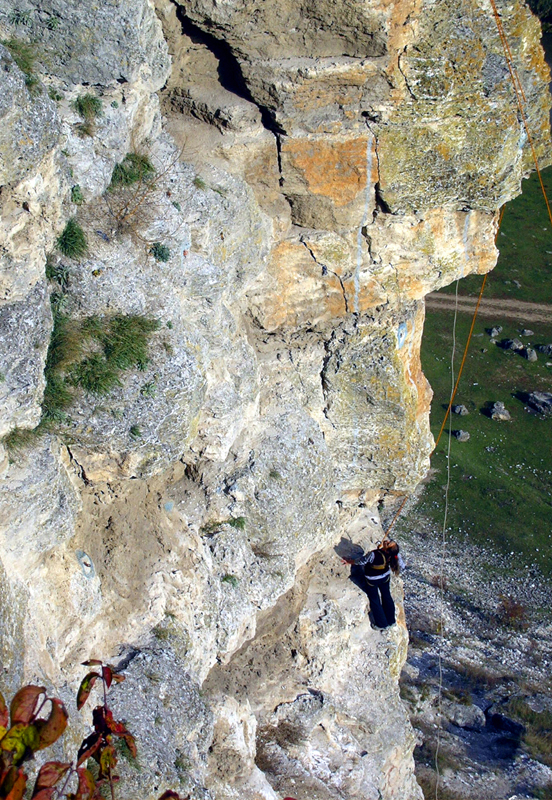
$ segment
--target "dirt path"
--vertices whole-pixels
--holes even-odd
[[[490,298],[483,298],[479,308],[478,315],[487,317],[510,318],[526,322],[539,322],[552,323],[552,305],[541,304],[522,301]],[[443,310],[455,310],[455,296],[432,293],[426,296],[426,305],[428,309]],[[458,295],[458,307],[459,311],[473,314],[478,298]]]

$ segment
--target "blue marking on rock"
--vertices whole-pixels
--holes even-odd
[[[408,331],[406,322],[401,322],[398,327],[397,333],[398,343],[399,350],[403,345],[406,339]]]
[[[76,550],[75,554],[83,572],[86,578],[91,579],[96,576],[95,569],[92,560],[87,553],[82,550]]]
[[[164,507],[167,512],[171,512],[173,510],[174,506],[174,502],[170,501],[166,503],[165,502]]]

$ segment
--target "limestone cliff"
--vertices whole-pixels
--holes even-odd
[[[1,465],[0,580],[2,687],[9,692],[23,680],[47,681],[69,698],[78,678],[78,662],[91,655],[125,662],[129,679],[115,701],[147,754],[138,773],[128,770],[120,796],[152,796],[168,786],[204,798],[418,798],[411,757],[414,739],[396,688],[408,641],[404,623],[386,637],[369,627],[366,599],[351,583],[332,547],[345,535],[367,547],[381,537],[377,503],[414,489],[426,470],[432,443],[427,419],[431,393],[419,361],[425,294],[466,274],[492,269],[497,208],[516,193],[531,164],[502,49],[487,0],[239,2],[146,0],[71,4],[64,0],[26,0],[22,7],[0,0],[2,82],[0,144],[0,329]],[[527,100],[527,113],[539,157],[549,159],[547,71],[540,48],[538,24],[521,1],[498,4]],[[109,348],[128,321],[148,320],[147,358],[135,344],[107,375]],[[79,254],[63,245],[66,223],[75,217],[88,242]],[[104,383],[92,382],[91,366],[102,365]]]

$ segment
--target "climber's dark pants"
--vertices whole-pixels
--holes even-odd
[[[386,578],[373,581],[366,578],[365,587],[369,598],[371,611],[373,616],[374,624],[380,628],[385,628],[395,623],[395,607],[390,590],[390,576]]]

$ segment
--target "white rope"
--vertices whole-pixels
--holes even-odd
[[[447,539],[447,525],[451,471],[452,414],[449,415],[447,458],[447,478],[445,490],[445,504],[442,531],[441,544],[439,586],[440,612],[440,622],[438,658],[439,679],[438,698],[438,717],[437,740],[435,755],[435,769],[437,777],[435,788],[435,800],[439,800],[440,774],[438,762],[441,742],[442,722],[443,656],[443,649],[445,625],[444,612],[445,564]],[[459,281],[457,279],[455,293],[455,308],[453,324],[453,339],[451,357],[451,387],[450,404],[452,402],[455,386],[455,378],[454,363],[456,347],[456,328],[458,309],[458,293]]]

